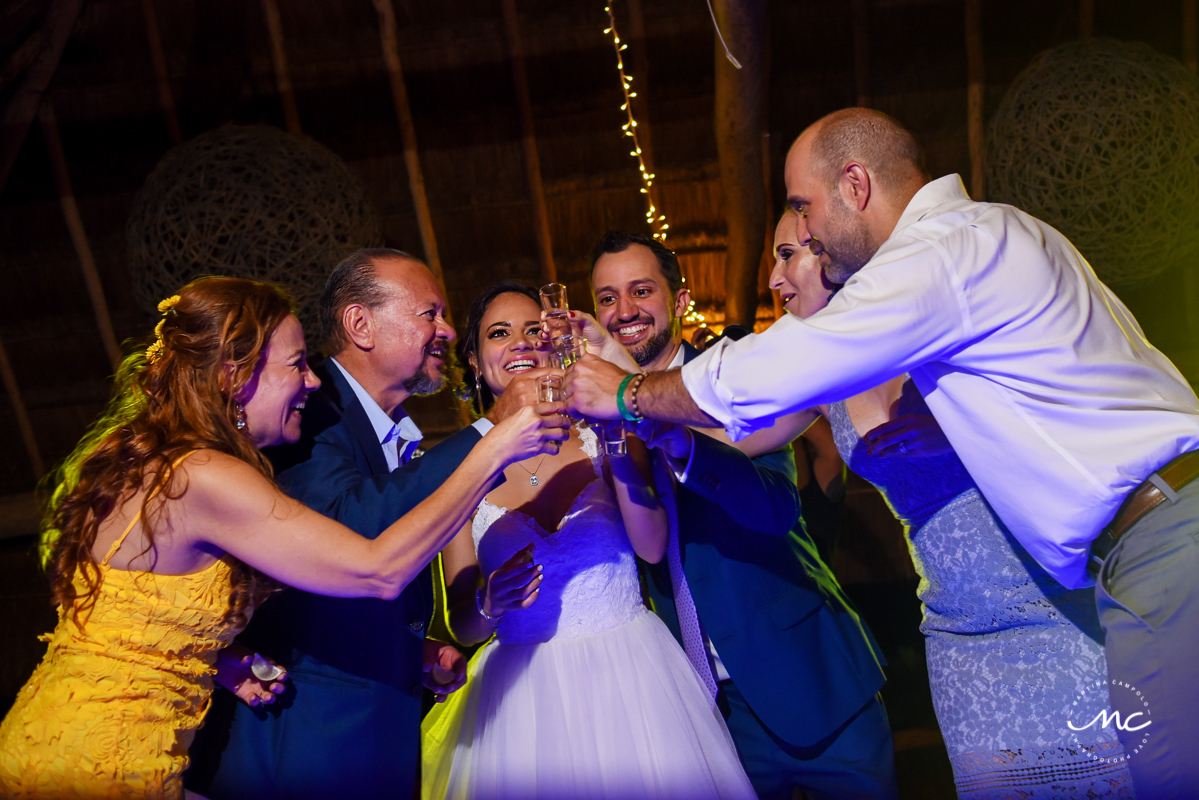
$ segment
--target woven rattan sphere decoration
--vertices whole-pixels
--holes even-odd
[[[1016,79],[993,118],[989,149],[990,199],[1014,205],[1051,224],[1069,238],[1108,285],[1128,288],[1179,264],[1192,270],[1199,255],[1199,80],[1176,61],[1143,44],[1095,39],[1065,44],[1039,55]]]
[[[341,259],[358,248],[381,243],[377,217],[358,180],[339,157],[310,138],[263,125],[226,126],[201,135],[169,151],[158,164],[135,199],[127,226],[128,255],[136,299],[147,311],[154,312],[157,303],[191,279],[205,275],[222,274],[278,283],[293,293],[311,342],[316,337],[316,306],[328,274]]]

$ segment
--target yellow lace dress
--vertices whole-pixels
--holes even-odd
[[[92,611],[80,614],[82,626],[61,606],[57,628],[47,636],[50,648],[0,725],[0,798],[182,798],[182,774],[187,765],[187,750],[208,709],[217,654],[239,631],[223,624],[230,593],[230,566],[222,560],[193,575],[160,575],[111,568],[108,563],[139,519],[140,513],[113,545],[100,565],[101,581]],[[75,575],[76,591],[85,591],[81,576]]]

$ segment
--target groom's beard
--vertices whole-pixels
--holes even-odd
[[[670,335],[670,327],[663,327],[663,329],[643,342],[629,354],[639,367],[643,367],[657,358],[668,346],[674,337]]]
[[[657,331],[652,337],[629,352],[639,366],[643,367],[653,362],[670,344],[673,338],[671,330],[669,326]]]

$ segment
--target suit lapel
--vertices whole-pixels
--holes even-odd
[[[387,474],[390,470],[374,429],[366,412],[358,398],[340,370],[335,366],[326,362],[315,369],[323,384],[319,391],[324,392],[331,402],[341,410],[344,429],[351,435],[361,452],[373,475]]]

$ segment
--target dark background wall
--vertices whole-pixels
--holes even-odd
[[[539,280],[533,213],[521,153],[520,127],[498,0],[398,3],[400,45],[430,204],[452,307],[462,313],[481,286],[503,277]],[[620,131],[622,101],[602,1],[521,0],[518,4],[555,259],[577,305],[586,303],[586,252],[607,227],[645,229],[637,172]],[[68,168],[119,337],[145,336],[153,320],[133,302],[125,259],[124,225],[134,195],[170,144],[157,96],[140,0],[87,1],[47,94],[58,116]],[[41,131],[33,125],[0,196],[0,329],[47,464],[67,453],[106,397],[108,369],[75,254],[64,223]],[[330,3],[284,0],[279,7],[302,130],[341,156],[361,179],[379,214],[386,243],[420,254],[421,246],[372,4],[363,0]],[[713,123],[715,44],[706,6],[693,0],[644,2],[648,71],[636,78],[650,112],[660,199],[700,308],[719,311],[723,299],[724,221]],[[868,3],[869,102],[909,124],[925,144],[931,174],[969,173],[966,127],[966,55],[962,3],[951,0],[878,0]],[[155,0],[184,139],[229,122],[284,125],[262,6],[240,0]],[[767,153],[772,215],[782,209],[781,165],[789,142],[819,115],[856,102],[851,3],[828,0],[769,2]],[[1078,36],[1078,3],[1062,0],[982,2],[988,116],[1014,77],[1038,51]],[[1197,359],[1186,330],[1179,274],[1171,273],[1124,295],[1154,342],[1190,372]],[[1180,3],[1170,0],[1136,5],[1100,0],[1095,3],[1095,34],[1145,41],[1169,55],[1182,55]],[[0,495],[30,490],[35,480],[11,414],[0,412]],[[0,56],[11,51],[43,23],[49,0],[11,0],[0,13]],[[423,421],[436,433],[454,422],[431,409]],[[9,100],[17,81],[0,86],[0,103]],[[763,279],[761,315],[771,307]]]

